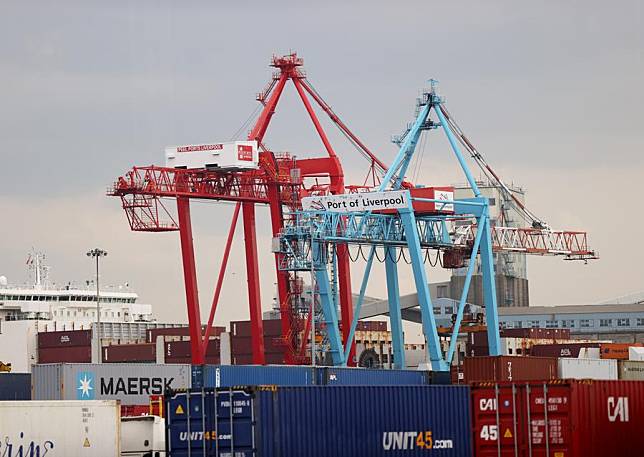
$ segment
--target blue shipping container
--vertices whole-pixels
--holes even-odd
[[[27,373],[0,373],[0,401],[31,400],[31,375]]]
[[[424,456],[433,451],[442,456],[471,457],[470,392],[468,386],[345,386],[339,387],[310,386],[306,387],[281,387],[240,390],[204,389],[166,395],[167,421],[167,447],[169,457],[181,457],[195,455],[212,457],[223,455],[276,457],[281,456]]]
[[[355,368],[321,367],[316,368],[316,384],[319,385],[418,385],[426,385],[430,384],[428,371],[410,370],[377,369]]]
[[[314,368],[306,366],[270,366],[248,365],[205,365],[203,368],[203,382],[202,386],[196,385],[192,387],[205,387],[210,388],[258,385],[301,386],[312,385],[315,383],[314,374]]]

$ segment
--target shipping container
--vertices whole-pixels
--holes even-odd
[[[41,332],[38,333],[38,348],[53,348],[77,346],[91,346],[92,334],[91,330],[74,330],[72,331],[63,331]]]
[[[558,362],[558,374],[560,379],[585,379],[608,380],[618,380],[617,360],[587,359],[560,358]]]
[[[164,343],[164,352],[166,359],[168,358],[191,357],[191,341],[172,341]],[[206,356],[220,356],[220,344],[219,340],[209,340]]]
[[[161,417],[150,415],[149,416],[127,417],[122,418],[121,423],[121,448],[123,457],[156,457],[165,456],[165,422]]]
[[[38,349],[38,362],[41,363],[91,363],[91,346],[72,346],[70,347],[47,347]]]
[[[316,385],[340,386],[345,385],[428,385],[430,382],[429,372],[417,370],[401,370],[354,368],[319,367],[315,369],[316,375]]]
[[[31,400],[31,375],[27,373],[0,373],[0,401],[17,400]]]
[[[238,170],[253,169],[257,168],[258,162],[258,150],[256,141],[234,141],[232,142],[177,146],[169,146],[165,148],[166,163],[166,167],[172,168],[193,169],[200,169],[205,168],[219,170]]]
[[[179,337],[187,337],[189,340],[190,334],[190,329],[186,326],[181,327],[176,327],[152,329],[148,329],[146,332],[146,341],[149,343],[155,343],[157,336],[172,337],[174,336]],[[224,332],[225,332],[226,328],[221,326],[216,326],[211,328],[211,338],[218,337]],[[206,327],[202,327],[202,333],[204,333]]]
[[[547,339],[570,339],[570,329],[556,329],[534,328],[509,328],[507,329],[501,329],[500,333],[501,337],[515,337],[524,338]]]
[[[262,321],[264,337],[276,337],[282,334],[281,320],[271,319],[266,319]],[[230,330],[231,336],[240,336],[251,337],[251,321],[230,321]]]
[[[167,397],[167,448],[169,457],[231,455],[240,456],[335,456],[393,456],[433,455],[471,457],[470,392],[468,386],[348,386],[336,387],[310,386],[306,387],[274,387],[265,389],[223,390],[210,389],[176,393]]]
[[[601,343],[600,348],[600,358],[604,359],[608,359],[629,360],[629,347],[640,347],[643,345],[640,343]]]
[[[465,383],[478,382],[516,381],[547,380],[557,378],[557,358],[549,357],[494,356],[488,356],[486,357],[468,357],[464,358],[463,369],[464,379]]]
[[[599,348],[601,343],[559,343],[557,344],[541,344],[533,345],[530,349],[530,355],[540,357],[568,357],[575,358],[579,357],[580,351],[583,348]]]
[[[231,357],[231,361],[232,365],[250,365],[254,364],[253,355],[249,354],[233,354]],[[269,365],[285,365],[286,361],[284,353],[269,353],[265,355],[265,363]]]
[[[639,361],[620,360],[618,363],[618,379],[623,380],[644,381],[644,361]]]
[[[644,361],[644,347],[630,347],[629,350],[629,360],[634,361]]]
[[[313,385],[315,382],[315,377],[314,368],[307,366],[271,366],[249,365],[244,366],[240,365],[203,365],[203,387],[228,387],[246,385],[269,385],[292,386],[302,386]]]
[[[125,364],[56,364],[34,365],[32,373],[32,397],[36,400],[75,400],[116,399],[127,405],[148,404],[150,395],[162,395],[166,388],[188,388],[191,384],[191,372],[190,365],[169,365],[129,363]]]
[[[73,457],[80,456],[103,457],[121,457],[120,440],[120,408],[117,401],[28,401],[0,403],[0,433],[2,437],[0,444],[0,455],[8,457],[28,456],[32,457],[57,456]]]
[[[156,362],[156,344],[152,343],[140,343],[138,344],[110,345],[102,348],[103,354],[102,361],[105,363],[120,363],[137,362],[141,363],[148,362]]]
[[[562,381],[543,383],[473,385],[472,390],[473,428],[475,457],[615,457],[640,456],[644,447],[644,390],[644,382],[622,381]]]

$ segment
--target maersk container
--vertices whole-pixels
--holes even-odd
[[[618,379],[617,359],[590,359],[584,358],[580,359],[566,358],[560,358],[558,362],[558,370],[559,378],[564,379],[584,379],[607,380],[614,380]]]
[[[166,396],[167,420],[167,448],[169,457],[234,455],[239,457],[308,456],[333,457],[352,456],[418,456],[431,455],[471,457],[470,390],[464,386],[310,386],[306,387],[279,387],[244,390],[222,389],[205,389],[174,393]]]
[[[510,383],[477,385],[472,387],[473,428],[475,457],[483,457],[615,457],[640,456],[644,454],[644,382],[628,381],[559,380],[551,382]]]
[[[0,455],[9,457],[28,456],[38,457],[51,456],[74,457],[78,456],[105,457],[121,457],[120,440],[120,408],[117,401],[15,401],[0,403]]]
[[[315,381],[313,368],[305,366],[271,366],[249,365],[205,365],[203,368],[203,382],[202,386],[207,387],[255,386],[260,385],[299,386],[313,385]]]
[[[428,371],[414,370],[372,369],[357,368],[318,367],[316,370],[316,385],[338,386],[357,385],[426,385],[430,384],[430,379]]]
[[[34,365],[32,371],[32,399],[37,400],[75,400],[112,399],[119,400],[125,405],[148,404],[150,395],[162,395],[167,388],[189,388],[191,384],[191,370],[190,365],[168,365],[136,363],[112,364],[56,364]]]
[[[19,400],[31,400],[31,375],[28,373],[0,373],[0,401]]]

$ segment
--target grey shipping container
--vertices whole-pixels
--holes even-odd
[[[620,360],[618,363],[618,376],[620,380],[631,380],[644,381],[644,361],[638,361]]]
[[[0,401],[31,400],[31,375],[27,373],[0,373]]]
[[[278,387],[262,389],[204,389],[166,395],[168,457],[233,455],[247,457],[260,455],[265,457],[280,456],[371,456],[400,456],[431,455],[471,457],[470,390],[467,386],[338,386]],[[216,439],[212,439],[214,430],[218,430]]]
[[[120,400],[123,405],[140,405],[149,404],[149,395],[163,395],[165,388],[189,388],[191,384],[191,365],[173,364],[169,365],[134,363],[115,363],[113,364],[46,364],[34,365],[32,371],[32,399],[37,400],[106,400],[111,399]]]

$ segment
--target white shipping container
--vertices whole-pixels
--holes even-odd
[[[205,168],[219,170],[235,170],[256,169],[258,166],[258,149],[256,141],[236,141],[232,142],[175,146],[170,146],[165,148],[166,163],[166,167],[172,168],[199,169]]]
[[[163,418],[156,416],[139,416],[137,417],[123,417],[121,423],[121,447],[123,456],[136,457],[148,457],[165,455],[165,422]]]
[[[116,401],[10,401],[0,403],[0,456],[25,456],[70,457],[74,456],[109,457],[120,457],[120,404]]]
[[[634,361],[644,361],[644,347],[638,347],[632,346],[630,347],[629,348],[629,360]]]
[[[558,374],[560,379],[585,379],[608,380],[618,380],[617,360],[613,359],[599,359],[577,358],[558,358]]]

